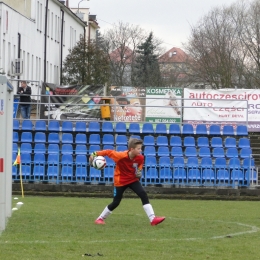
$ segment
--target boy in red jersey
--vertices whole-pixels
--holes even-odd
[[[152,226],[156,225],[160,223],[165,220],[165,217],[156,217],[154,213],[153,209],[149,201],[147,194],[143,188],[139,180],[141,177],[142,169],[144,161],[144,157],[145,156],[141,155],[143,141],[135,138],[129,139],[128,147],[128,151],[119,152],[112,150],[107,150],[99,151],[92,153],[89,160],[91,165],[95,156],[107,156],[114,160],[116,164],[114,175],[114,197],[112,202],[107,206],[96,220],[95,223],[98,224],[105,224],[105,220],[120,203],[124,192],[128,187],[134,191],[138,195],[142,202],[145,211],[149,219]]]

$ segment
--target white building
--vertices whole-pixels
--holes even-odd
[[[69,8],[64,5],[66,1],[52,0],[0,0],[0,73],[7,75],[8,78],[22,79],[47,82],[51,83],[60,84],[60,80],[62,63],[69,52],[69,49],[74,47],[76,43],[80,38],[86,34],[86,23],[74,14]],[[20,69],[22,70],[22,74],[18,76]],[[37,94],[35,89],[33,89],[33,94]],[[20,58],[22,62],[15,62]],[[19,64],[20,68],[16,66]]]

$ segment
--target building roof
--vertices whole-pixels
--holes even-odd
[[[184,51],[179,48],[173,47],[173,48],[169,50],[164,54],[159,57],[159,63],[185,63],[189,57]]]
[[[129,47],[125,46],[124,47],[120,47],[116,49],[110,53],[110,59],[115,62],[119,62],[123,60],[126,62],[124,63],[132,63],[133,57],[133,52]]]

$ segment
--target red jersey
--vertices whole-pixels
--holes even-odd
[[[139,180],[136,176],[136,171],[138,170],[142,170],[143,165],[144,161],[144,156],[142,155],[135,156],[133,159],[130,159],[128,153],[129,151],[118,152],[113,150],[104,150],[102,151],[97,151],[97,155],[100,156],[107,156],[114,160],[116,164],[114,172],[114,185],[115,187],[124,186]]]

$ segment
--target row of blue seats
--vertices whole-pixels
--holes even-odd
[[[186,164],[183,157],[175,157],[172,164],[169,157],[161,157],[158,165],[155,157],[146,157],[145,164],[143,171],[143,176],[142,181],[145,182],[149,179],[153,179],[152,183],[156,183],[158,184],[163,180],[174,180],[176,184],[177,182],[183,183],[187,181],[192,181],[200,184],[204,181],[209,181],[214,183],[221,182],[231,183],[229,182],[239,181],[241,185],[249,185],[249,181],[256,181],[257,177],[257,173],[254,168],[254,160],[245,159],[242,166],[239,160],[233,159],[228,162],[222,158],[218,158],[213,166],[211,158],[203,158],[199,165],[197,158],[192,157],[188,159]],[[86,180],[87,177],[94,178],[108,178],[112,181],[115,163],[109,158],[107,158],[107,167],[102,171],[98,171],[92,167],[88,167],[86,156],[82,155],[77,156],[74,163],[71,155],[63,155],[60,163],[58,156],[53,155],[49,155],[47,161],[45,160],[45,156],[41,154],[36,155],[32,163],[30,156],[24,154],[21,159],[22,161],[22,178],[28,178],[39,179],[45,176],[49,178],[56,178],[60,177],[64,180],[70,180],[73,178]],[[14,165],[12,174],[15,181],[19,176],[19,171]]]
[[[143,150],[143,156],[174,156],[197,157],[211,157],[216,158],[220,157],[225,158],[223,157],[230,158],[237,157],[243,158],[252,157],[252,148],[241,148],[239,151],[237,148],[231,147],[226,149],[219,147],[213,148],[212,150],[208,147],[201,147],[198,149],[195,147],[188,147],[184,148],[180,147],[175,147],[159,146],[157,150],[155,146],[145,146]],[[46,153],[77,154],[89,154],[95,151],[102,150],[100,145],[89,145],[88,147],[84,144],[77,144],[74,151],[72,144],[61,144],[61,150],[58,144],[49,144],[46,152],[46,145],[42,143],[36,143],[33,149],[31,143],[22,143],[20,147],[21,153]],[[120,151],[124,151],[128,149],[126,145],[115,145],[117,146],[109,145],[104,145],[102,149],[108,149]],[[17,153],[18,149],[18,145],[15,143],[13,143],[13,152]]]
[[[18,132],[13,132],[13,142],[25,142],[46,143],[47,139],[49,143],[64,143],[87,144],[95,144],[122,145],[127,145],[128,139],[127,135],[122,135],[104,134],[102,138],[99,134],[90,134],[88,138],[86,134],[80,133],[76,134],[75,139],[71,133],[63,133],[60,135],[57,133],[50,133],[47,135],[42,132],[36,132],[33,139],[32,132],[23,132],[21,135],[21,140],[19,137]],[[183,144],[180,136],[172,136],[168,138],[167,136],[161,136],[155,137],[151,135],[146,135],[143,139],[143,145],[172,146],[186,146],[209,147],[223,147],[227,148],[231,147],[246,148],[250,148],[250,141],[247,137],[242,137],[238,138],[238,143],[236,137],[228,137],[223,141],[221,137],[213,137],[210,139],[207,137],[200,137],[196,140],[193,136],[187,136],[183,138]],[[133,135],[131,137],[139,138],[141,136]]]
[[[222,131],[220,125],[210,125],[208,130],[206,124],[199,124],[194,128],[192,124],[183,124],[182,129],[179,124],[170,124],[168,129],[167,124],[160,123],[156,125],[154,130],[154,125],[151,123],[145,123],[141,124],[137,123],[130,123],[128,128],[126,122],[118,122],[114,123],[107,121],[101,123],[99,122],[76,122],[74,127],[73,123],[69,121],[63,121],[60,126],[60,121],[55,120],[49,121],[47,126],[45,121],[41,120],[36,121],[35,126],[33,124],[31,120],[24,120],[20,129],[20,124],[18,120],[14,118],[13,126],[13,130],[16,131],[20,130],[27,131],[44,131],[48,130],[50,132],[74,132],[82,132],[97,133],[101,132],[106,133],[120,133],[127,134],[125,133],[136,134],[144,133],[147,134],[186,134],[191,135],[195,134],[204,135],[227,135],[234,136],[232,135],[247,136],[248,132],[247,126],[243,125],[238,125],[236,129],[231,125],[224,125]]]

